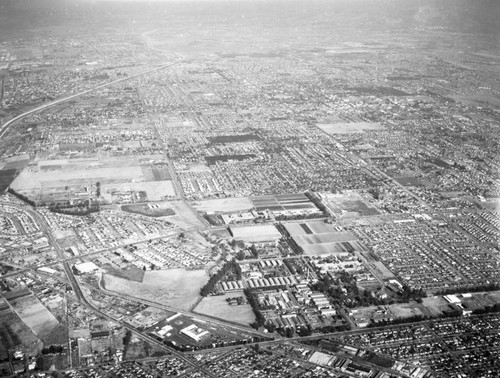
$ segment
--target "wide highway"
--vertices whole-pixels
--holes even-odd
[[[30,115],[52,107],[89,93],[99,89],[103,88],[122,82],[148,74],[173,66],[180,63],[184,58],[181,54],[174,54],[178,57],[177,61],[167,63],[133,74],[129,76],[114,80],[106,83],[78,93],[52,101],[50,102],[34,108],[11,119],[1,126],[0,131],[0,139],[5,135],[10,126],[19,120],[25,117]]]

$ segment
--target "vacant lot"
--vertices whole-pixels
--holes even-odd
[[[175,196],[175,190],[173,185],[170,180],[165,180],[163,181],[152,181],[136,182],[129,184],[133,191],[146,191],[147,195],[149,201],[158,201],[162,200],[166,198]],[[126,190],[128,187],[123,188]]]
[[[398,304],[390,305],[389,308],[395,318],[406,318],[414,316],[425,315],[425,311],[422,310],[422,306],[415,302],[411,302],[406,304]]]
[[[109,274],[118,277],[126,279],[131,281],[142,282],[144,277],[145,272],[143,269],[139,268],[134,265],[130,265],[125,268],[118,268],[109,264],[104,264],[103,269]]]
[[[159,204],[144,204],[122,205],[120,209],[127,212],[139,214],[152,217],[158,217],[175,215],[175,211],[166,203]]]
[[[350,123],[340,122],[338,123],[326,123],[316,124],[319,128],[328,134],[342,134],[361,133],[365,131],[376,130],[383,130],[386,128],[378,123],[374,123],[362,122]]]
[[[192,209],[182,201],[170,201],[166,204],[175,212],[175,215],[171,215],[166,218],[169,222],[183,229],[198,229],[205,228],[205,224],[201,222],[201,221],[193,209]]]
[[[142,282],[140,283],[106,274],[104,276],[104,280],[106,289],[114,292],[127,294],[138,298],[142,298],[184,310],[189,310],[192,305],[198,300],[200,288],[208,281],[208,276],[204,270],[169,269],[171,270],[161,270],[147,271]]]
[[[356,213],[360,216],[371,216],[380,214],[380,212],[369,203],[359,194],[355,192],[345,192],[341,194],[326,194],[324,200],[325,204],[331,212],[338,216],[341,216],[346,213]]]
[[[323,244],[301,245],[304,251],[304,254],[312,256],[332,254],[339,253],[344,253],[349,252],[349,250],[344,243],[321,243]],[[356,250],[360,249],[359,244],[350,243],[349,245],[353,246],[358,246],[359,248],[355,248]]]
[[[204,213],[221,213],[234,212],[245,211],[253,208],[253,203],[248,198],[244,197],[234,198],[215,199],[200,201],[196,201],[191,204],[197,211]]]
[[[4,170],[0,170],[0,193],[7,189],[11,183],[14,179],[17,172],[17,170],[15,169],[2,169]]]
[[[242,296],[242,292],[238,293],[230,293],[223,295],[213,296],[209,296],[205,298],[195,307],[194,311],[200,314],[207,315],[242,324],[247,325],[255,321],[255,317],[252,309],[249,304],[241,305],[229,305],[226,299],[231,297]]]
[[[294,236],[294,240],[300,245],[320,244],[331,243],[335,243],[351,241],[355,241],[356,237],[349,232],[344,231],[342,232],[334,232],[318,234],[304,235],[300,235]]]
[[[311,222],[298,223],[294,222],[286,223],[285,228],[294,240],[304,251],[305,255],[320,255],[364,250],[364,247],[359,243],[354,235],[347,231],[342,231],[342,229],[320,221],[313,221]]]
[[[431,297],[423,298],[423,304],[426,308],[429,314],[435,316],[439,316],[442,314],[442,310],[446,308],[448,306],[448,302],[441,296],[437,296],[435,297]]]
[[[277,229],[274,225],[270,224],[262,224],[264,225],[240,226],[230,227],[230,230],[234,238],[234,239],[241,240],[244,242],[253,243],[278,240],[281,236],[280,232]]]
[[[261,196],[250,197],[257,211],[262,211],[268,209],[272,211],[294,210],[301,209],[316,209],[315,205],[308,199],[304,193],[297,193],[293,194],[289,194]]]
[[[10,301],[11,304],[24,323],[33,331],[33,333],[39,337],[43,337],[47,335],[57,327],[59,323],[53,314],[34,296],[32,295]]]
[[[35,342],[37,340],[29,328],[23,322],[19,320],[18,316],[10,310],[6,310],[0,311],[0,360],[7,358],[7,351],[22,344],[28,345]]]
[[[15,190],[34,198],[38,198],[43,187],[43,201],[50,201],[60,199],[65,199],[84,194],[88,191],[89,186],[101,182],[101,196],[110,202],[112,192],[116,190],[127,191],[145,191],[150,200],[156,201],[166,197],[175,195],[175,191],[170,180],[150,180],[144,174],[143,164],[138,157],[104,158],[93,158],[46,160],[38,161],[37,165],[25,168],[13,182],[12,186]],[[159,156],[150,155],[151,160]]]

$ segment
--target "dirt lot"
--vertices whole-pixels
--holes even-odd
[[[219,213],[234,212],[245,211],[253,208],[253,203],[249,199],[245,197],[235,198],[216,199],[200,201],[193,202],[192,205],[197,211],[204,213],[210,213],[221,212]]]
[[[175,213],[175,215],[167,216],[165,219],[183,229],[198,229],[205,228],[205,224],[199,219],[194,211],[187,205],[181,201],[170,201],[166,203]],[[162,203],[158,204],[162,206]]]
[[[285,224],[285,227],[298,245],[303,249],[305,254],[314,256],[319,255],[348,252],[349,250],[346,246],[347,242],[353,250],[360,251],[365,250],[359,243],[354,235],[346,231],[338,231],[330,224],[325,223],[321,221],[311,221],[302,223],[290,222]]]
[[[37,298],[33,296],[29,296],[21,298],[11,301],[11,303],[17,313],[22,320],[39,338],[49,334],[59,323],[53,314],[45,308]]]
[[[261,224],[260,225],[242,226],[231,226],[231,231],[233,235],[234,239],[241,240],[245,242],[252,243],[257,243],[267,241],[271,241],[278,240],[281,236],[280,232],[276,228],[273,224]]]
[[[302,245],[300,246],[304,249],[304,254],[310,256],[315,256],[332,254],[339,253],[345,253],[349,251],[340,243],[322,243],[324,244]]]
[[[208,281],[208,276],[204,270],[169,269],[171,270],[161,270],[147,271],[141,284],[140,283],[117,277],[105,274],[104,279],[106,289],[112,291],[150,300],[184,310],[189,310],[192,305],[198,300],[200,288]]]
[[[113,266],[109,264],[105,264],[107,265],[103,265],[103,269],[109,274],[114,276],[123,278],[132,281],[138,282],[142,282],[144,277],[145,271],[139,268],[134,265],[130,265],[124,269],[118,269]]]
[[[159,204],[144,204],[122,205],[121,210],[126,212],[135,213],[147,216],[154,217],[170,216],[175,215],[175,211],[170,207],[169,208],[168,203],[163,203]]]
[[[194,311],[201,314],[213,316],[222,319],[247,325],[255,321],[255,317],[252,309],[249,304],[243,305],[229,305],[225,298],[235,297],[245,295],[241,292],[238,293],[228,293],[224,295],[214,296],[209,296],[205,298],[195,307]]]
[[[415,302],[411,302],[406,304],[405,303],[401,304],[390,305],[389,308],[393,314],[395,318],[405,318],[414,316],[419,315],[426,315],[426,311],[422,309],[422,306]]]
[[[344,134],[359,133],[363,132],[367,130],[382,130],[386,128],[378,123],[359,122],[351,123],[340,122],[338,123],[327,123],[317,124],[318,129],[319,128],[328,134]]]
[[[430,314],[434,316],[438,316],[442,314],[442,308],[446,307],[448,303],[446,301],[443,297],[439,296],[435,297],[431,297],[423,298],[423,305],[426,307]]]
[[[8,350],[22,344],[27,345],[34,345],[37,340],[36,338],[30,330],[18,317],[15,313],[9,309],[0,312],[0,359],[6,358]]]
[[[359,194],[355,192],[347,192],[347,191],[341,194],[328,194],[325,199],[325,204],[332,212],[338,216],[341,216],[346,213],[355,213],[360,216],[371,216],[381,214],[378,210],[364,198]]]
[[[147,180],[144,174],[140,160],[136,157],[128,157],[114,158],[106,156],[92,158],[49,160],[39,160],[35,166],[26,167],[11,185],[17,191],[23,193],[33,198],[38,198],[43,187],[44,201],[63,199],[85,192],[85,189],[99,181],[101,185],[101,196],[108,201],[111,201],[111,193],[115,190],[125,190],[146,191],[150,200],[160,200],[165,196],[172,196],[176,194],[171,180],[153,181]],[[151,160],[158,155],[150,155]]]

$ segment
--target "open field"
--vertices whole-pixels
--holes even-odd
[[[390,305],[389,308],[391,312],[395,318],[406,318],[414,316],[425,315],[425,310],[422,309],[423,306],[417,303],[412,301],[413,302],[398,304]]]
[[[21,169],[27,166],[29,161],[29,154],[21,154],[23,155],[12,156],[2,160],[4,165],[1,169]]]
[[[145,271],[139,268],[134,265],[130,265],[125,268],[121,268],[119,269],[109,264],[101,266],[106,272],[107,274],[126,279],[132,281],[138,282],[142,282],[144,277]]]
[[[227,293],[224,295],[210,296],[203,298],[201,302],[195,307],[193,311],[203,315],[207,315],[242,324],[247,325],[255,321],[255,316],[251,307],[249,304],[241,305],[229,305],[225,298],[229,298],[244,295],[241,291],[240,293]]]
[[[98,182],[101,184],[101,196],[109,202],[114,191],[146,191],[149,200],[156,201],[166,197],[176,195],[171,180],[157,180],[152,176],[148,174],[148,160],[131,157],[114,158],[107,156],[103,157],[72,159],[48,160],[39,160],[35,165],[25,168],[12,183],[13,189],[30,197],[45,201],[64,200],[77,196],[86,197],[85,193]],[[151,160],[158,156],[150,155]]]
[[[174,211],[175,215],[171,215],[166,218],[165,219],[169,222],[183,229],[198,229],[205,228],[205,226],[200,220],[196,214],[193,209],[192,209],[182,201],[169,201],[164,204]],[[162,206],[164,203],[158,203],[157,205]]]
[[[0,170],[0,193],[7,189],[14,179],[17,172],[17,170],[15,169],[4,169]]]
[[[246,211],[252,209],[254,205],[251,200],[245,197],[241,197],[239,198],[234,198],[214,199],[199,201],[193,201],[192,205],[198,212],[207,213],[214,213],[221,212],[219,213],[233,212]]]
[[[484,202],[480,202],[478,203],[483,209],[487,211],[491,211],[500,212],[500,198],[492,198],[488,199]]]
[[[215,323],[199,320],[183,315],[174,317],[174,319],[162,321],[154,326],[154,331],[157,331],[167,325],[170,328],[166,334],[162,336],[163,340],[179,346],[200,346],[208,347],[214,343],[223,343],[252,338],[250,334],[244,331],[235,329],[230,326],[214,324]],[[182,332],[185,328],[193,325],[199,329],[199,331],[205,333],[199,340],[195,340]],[[148,330],[153,331],[153,329]]]
[[[60,324],[46,336],[42,339],[45,345],[60,344],[66,344],[68,339],[68,329],[65,325]]]
[[[346,231],[341,232],[334,232],[318,234],[304,235],[298,235],[294,236],[295,241],[300,245],[320,244],[333,243],[339,243],[351,241],[355,241],[357,237]]]
[[[360,251],[364,248],[356,241],[351,242],[334,243],[326,243],[306,245],[301,245],[302,249],[304,250],[304,254],[312,256],[321,255],[350,252],[351,249],[356,251]]]
[[[160,204],[140,204],[122,205],[121,208],[122,211],[139,214],[152,217],[158,217],[175,215],[175,211],[166,203],[162,203]]]
[[[37,339],[31,331],[19,318],[16,314],[9,309],[0,311],[0,360],[1,360],[7,357],[7,351],[11,348],[18,346],[22,344],[28,345],[36,341]]]
[[[490,106],[493,108],[500,109],[500,101],[497,97],[493,96],[485,95],[468,95],[464,96],[460,95],[451,96],[454,100],[462,103],[467,105],[478,106],[486,106],[484,105]]]
[[[189,310],[192,305],[198,300],[200,288],[208,281],[208,276],[204,270],[169,269],[171,270],[162,270],[146,271],[142,282],[140,283],[122,278],[106,274],[104,276],[104,281],[106,289],[112,291],[129,295],[139,298],[144,298],[156,302],[184,310]]]
[[[356,213],[360,216],[371,216],[380,214],[380,212],[369,203],[359,194],[355,192],[345,192],[341,194],[334,194],[330,193],[326,194],[322,194],[323,202],[332,213],[339,217],[347,213]]]
[[[132,190],[137,192],[140,191],[144,191],[147,193],[147,197],[149,201],[160,201],[166,198],[175,196],[175,190],[171,180],[165,180],[163,181],[153,181],[135,182],[131,183]],[[129,186],[124,188],[127,189]]]
[[[280,232],[276,228],[273,224],[263,224],[262,225],[242,226],[230,227],[230,231],[234,239],[241,240],[244,242],[253,243],[272,241],[278,240],[281,236]]]
[[[408,303],[389,305],[391,306],[368,306],[354,309],[352,316],[353,320],[360,324],[366,322],[370,323],[372,318],[373,321],[382,320],[387,317],[391,316],[395,319],[399,319],[422,315],[427,315],[428,313],[421,304],[412,301]]]
[[[324,222],[325,221],[310,221],[302,223],[294,222],[286,223],[286,228],[290,234],[294,236],[297,235],[318,234],[329,233],[333,231],[334,229],[332,225]]]
[[[300,223],[292,222],[284,224],[287,231],[294,240],[303,250],[306,255],[320,255],[364,250],[364,247],[358,242],[356,237],[349,232],[321,221],[313,221]]]
[[[442,296],[438,296],[434,297],[431,297],[423,298],[423,305],[426,307],[430,314],[434,316],[439,316],[442,314],[442,310],[446,307],[448,303],[447,302]]]
[[[342,134],[361,133],[365,131],[378,130],[383,130],[386,128],[378,123],[359,122],[351,123],[340,122],[338,123],[318,123],[316,126],[328,134]]]
[[[124,356],[124,360],[132,360],[140,358],[144,358],[152,355],[153,354],[156,356],[160,356],[166,353],[165,351],[140,339],[133,339],[133,341],[127,346],[125,355]]]
[[[389,270],[382,262],[378,261],[374,261],[373,264],[374,269],[377,271],[378,275],[381,279],[390,279],[395,278],[395,277],[394,273]]]
[[[426,184],[420,179],[416,177],[406,176],[393,176],[394,180],[398,182],[400,184],[404,186],[422,186]]]
[[[10,301],[11,304],[24,323],[31,329],[33,333],[39,337],[43,337],[53,331],[57,327],[59,323],[53,314],[34,296],[30,295]]]
[[[457,294],[457,296],[461,301],[465,308],[472,310],[480,309],[497,304],[500,304],[500,291],[493,291],[491,292],[484,292],[472,293],[463,295]]]
[[[250,198],[254,205],[257,211],[262,211],[266,210],[275,211],[296,210],[311,209],[316,209],[316,206],[308,199],[304,193],[298,193],[294,194],[283,194],[279,195],[257,196]]]

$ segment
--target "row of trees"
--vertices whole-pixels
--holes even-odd
[[[443,312],[439,317],[435,317],[419,315],[415,315],[410,317],[404,318],[396,318],[398,319],[380,321],[375,323],[371,323],[367,326],[372,328],[381,326],[390,325],[404,324],[417,322],[439,318],[445,319],[448,318],[454,318],[462,316],[462,311],[455,309],[450,309]],[[500,304],[495,304],[493,305],[484,307],[484,308],[474,310],[473,314],[477,315],[493,313],[497,313],[500,312]]]
[[[257,329],[260,327],[264,326],[266,324],[266,320],[261,311],[261,309],[258,300],[251,290],[249,289],[244,289],[244,293],[255,315],[256,319],[253,323],[249,324],[254,328]]]
[[[86,201],[79,203],[75,205],[68,204],[64,204],[56,203],[58,204],[51,203],[49,206],[49,210],[54,213],[64,214],[69,215],[76,215],[81,216],[88,215],[92,213],[99,212],[100,208],[99,203],[86,200]]]
[[[200,295],[206,296],[213,292],[214,288],[218,281],[222,279],[226,274],[232,271],[235,275],[236,279],[241,279],[241,269],[239,265],[234,258],[233,259],[224,264],[215,274],[211,276],[208,282],[202,287],[200,291]]]
[[[368,324],[367,328],[372,328],[389,325],[394,325],[411,323],[432,319],[428,316],[419,315],[415,315],[410,317],[404,318],[398,318],[391,320],[382,320]]]
[[[44,354],[60,354],[62,353],[64,349],[63,346],[59,345],[51,345],[50,347],[42,349],[41,353]]]
[[[30,199],[26,196],[22,194],[17,192],[13,189],[9,187],[8,192],[24,202],[34,207],[36,207],[36,202]]]
[[[488,284],[478,285],[471,287],[457,287],[444,289],[440,291],[436,292],[436,295],[440,295],[457,294],[465,292],[471,293],[474,292],[483,292],[500,290],[500,284],[492,283],[493,284]]]
[[[500,312],[500,303],[496,303],[496,304],[484,307],[484,308],[474,310],[473,313],[478,315],[483,314],[496,313]]]
[[[216,348],[225,347],[233,345],[244,345],[250,343],[266,341],[265,338],[255,336],[249,340],[247,339],[242,339],[227,341],[216,341],[216,342],[199,345],[194,345],[178,344],[173,342],[169,340],[165,340],[162,342],[166,345],[179,351],[188,351],[208,349]]]
[[[324,216],[328,217],[330,214],[328,210],[319,197],[314,193],[308,191],[306,192],[305,193],[306,197],[324,214]]]
[[[92,202],[87,200],[76,205],[56,203],[49,204],[48,209],[52,212],[61,214],[72,215],[86,215],[97,212],[100,210],[98,202]],[[13,189],[9,187],[8,192],[24,202],[36,208],[37,203],[26,196],[22,194],[17,192]],[[40,206],[44,206],[43,202]]]

